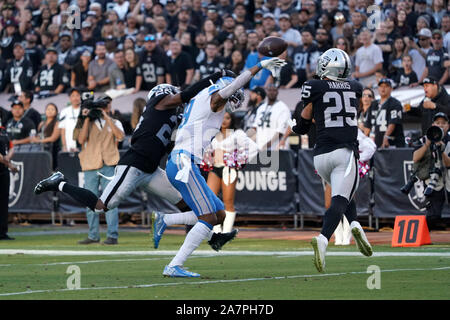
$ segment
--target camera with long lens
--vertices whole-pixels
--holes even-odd
[[[426,137],[431,141],[432,145],[442,140],[444,136],[444,132],[443,131],[440,127],[436,126],[433,126],[429,127],[426,133]]]
[[[87,117],[92,121],[102,118],[103,115],[102,110],[106,108],[111,100],[110,98],[106,96],[100,98],[96,100],[94,100],[94,96],[93,92],[84,92],[81,96],[81,110],[80,115],[82,118],[83,111],[84,109],[88,109],[89,111],[86,116]]]
[[[442,176],[441,170],[437,167],[437,163],[440,159],[440,147],[435,144],[443,140],[444,134],[443,130],[437,126],[432,126],[427,129],[426,135],[427,139],[431,142],[430,148],[431,152],[431,160],[424,159],[416,165],[417,167],[414,172],[411,176],[407,184],[403,186],[400,190],[405,194],[409,194],[415,183],[419,180],[425,180],[429,178],[430,180],[424,191],[424,196],[430,196],[435,189],[439,181]]]
[[[401,192],[407,195],[408,194],[409,194],[414,186],[415,183],[419,180],[415,173],[415,171],[410,177],[407,183],[402,187],[400,189]]]

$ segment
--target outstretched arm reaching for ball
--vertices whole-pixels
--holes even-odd
[[[227,86],[218,91],[212,95],[210,106],[213,111],[216,112],[222,109],[225,105],[228,99],[237,91],[243,87],[251,80],[253,76],[257,73],[263,68],[269,70],[273,74],[275,74],[277,68],[280,68],[286,64],[286,62],[279,58],[275,57],[267,60],[262,61],[248,70],[245,71],[236,78]]]

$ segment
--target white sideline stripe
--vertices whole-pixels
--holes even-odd
[[[325,277],[360,274],[367,274],[367,271],[355,271],[353,272],[348,272],[324,274],[303,275],[281,276],[258,278],[237,279],[229,280],[194,281],[185,282],[165,283],[148,284],[124,286],[108,287],[91,287],[76,289],[57,289],[35,290],[31,290],[19,292],[4,293],[0,293],[0,296],[10,296],[37,293],[47,293],[71,291],[94,290],[110,290],[121,289],[142,288],[163,287],[168,286],[191,285],[208,284],[227,283],[246,282],[255,281],[278,280],[301,278],[308,278]],[[380,272],[389,272],[412,271],[433,271],[450,270],[450,265],[445,267],[429,268],[403,269],[380,270]]]
[[[166,260],[170,258],[170,257],[164,257],[159,258],[152,258],[130,259],[115,259],[95,260],[81,261],[57,262],[51,263],[29,264],[6,264],[0,265],[0,267],[23,266],[49,266],[62,265],[85,264],[97,263],[114,262],[125,262],[148,261],[155,261]],[[196,257],[192,257],[194,258],[209,257],[213,257],[213,255],[204,255],[206,256],[197,255]]]
[[[115,256],[119,255],[138,256],[170,256],[175,255],[178,251],[174,250],[142,251],[92,251],[70,250],[36,250],[14,249],[0,249],[0,255],[25,254],[34,255],[57,256],[90,256],[94,255],[101,256]],[[224,251],[216,252],[212,250],[197,250],[192,255],[234,256],[306,256],[313,255],[313,251]],[[373,257],[406,257],[404,256],[423,257],[450,257],[450,251],[443,252],[374,252]],[[357,251],[329,251],[325,254],[328,256],[361,256],[361,253]]]

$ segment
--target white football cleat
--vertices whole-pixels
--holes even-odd
[[[325,268],[325,259],[326,249],[328,244],[328,240],[322,235],[318,235],[320,236],[315,237],[311,240],[311,244],[314,250],[314,259],[313,261],[316,267],[319,272],[323,272]]]
[[[372,256],[373,251],[371,246],[361,226],[358,221],[353,221],[350,226],[351,227],[351,231],[352,233],[358,248],[361,253],[366,256]]]

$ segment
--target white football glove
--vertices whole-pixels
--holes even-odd
[[[288,126],[290,127],[291,131],[293,127],[297,125],[296,120],[297,119],[288,119]]]
[[[282,67],[287,64],[285,61],[285,60],[275,57],[274,58],[263,60],[260,63],[262,68],[264,68],[270,71],[271,72],[273,77],[276,77],[277,73],[277,69]]]

